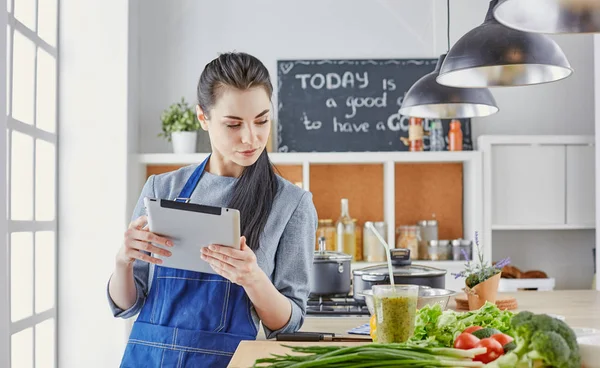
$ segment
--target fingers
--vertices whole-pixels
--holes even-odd
[[[218,251],[213,251],[206,247],[203,247],[201,253],[201,258],[209,263],[214,260],[238,268],[244,267],[247,261],[236,258],[230,255],[225,254]]]
[[[132,259],[137,259],[148,263],[152,263],[158,265],[162,264],[163,262],[162,260],[154,257],[152,257],[133,248],[127,248],[125,252],[126,256]]]
[[[148,231],[135,229],[128,229],[126,232],[126,238],[133,240],[139,240],[147,242],[151,242],[153,243],[170,247],[174,244],[172,242],[169,238],[162,237]]]
[[[128,244],[131,248],[155,254],[159,254],[165,257],[169,257],[173,254],[170,251],[157,247],[147,242],[137,240],[133,240],[128,243]]]
[[[144,215],[139,217],[138,218],[131,222],[128,228],[131,229],[142,229],[147,223],[147,216]]]

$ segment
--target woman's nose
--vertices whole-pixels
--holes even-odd
[[[241,137],[242,143],[247,144],[253,144],[255,140],[255,133],[251,126],[244,124],[244,127],[242,128]]]

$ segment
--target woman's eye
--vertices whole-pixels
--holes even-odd
[[[238,128],[242,125],[240,124],[227,124],[227,127],[233,129]]]
[[[263,125],[267,123],[268,121],[268,119],[258,122],[256,122],[256,124],[261,125]]]

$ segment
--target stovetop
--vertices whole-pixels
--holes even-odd
[[[307,315],[332,316],[369,316],[369,312],[366,304],[357,302],[352,296],[317,297],[311,296],[307,303]]]

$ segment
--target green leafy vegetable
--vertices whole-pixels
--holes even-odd
[[[317,367],[341,367],[348,368],[371,367],[455,367],[483,367],[483,363],[471,361],[474,357],[485,352],[486,348],[480,348],[465,350],[446,348],[427,348],[405,344],[367,344],[353,347],[333,346],[318,346],[300,347],[286,346],[296,353],[302,353],[302,355],[281,355],[271,354],[274,357],[259,359],[255,362],[254,367],[300,368]]]
[[[516,349],[496,361],[494,366],[502,368],[511,367],[548,366],[559,368],[579,368],[581,364],[581,359],[575,333],[566,323],[546,315],[536,315],[530,312],[521,312],[514,317],[511,323],[515,335]]]
[[[484,328],[493,328],[508,335],[512,336],[511,320],[514,314],[509,311],[502,311],[495,305],[488,302],[479,310],[467,312],[443,311],[439,305],[429,305],[424,307],[418,311],[415,324],[415,330],[410,342],[422,345],[444,347],[452,347],[454,340],[462,331],[471,326],[480,326]]]

